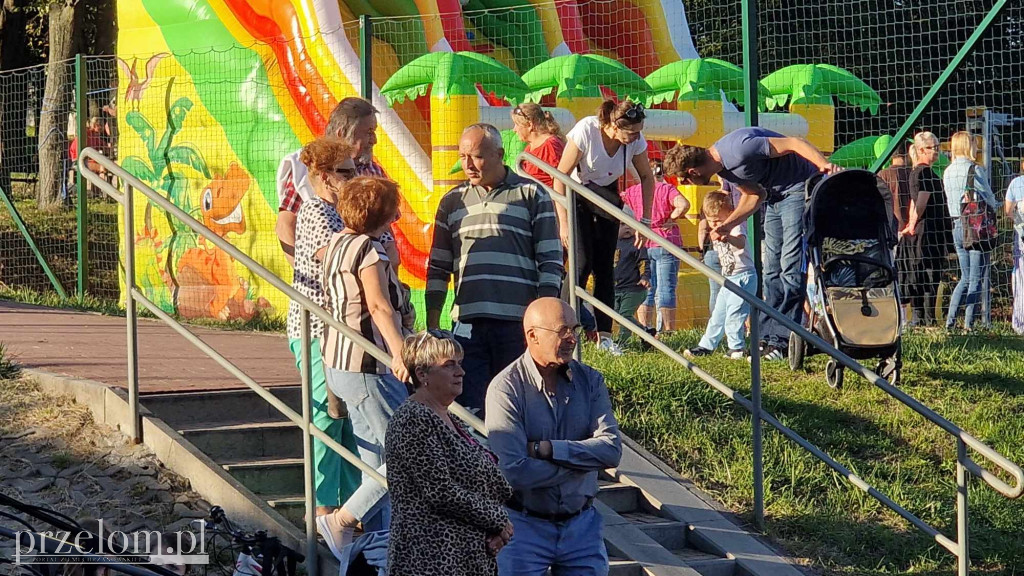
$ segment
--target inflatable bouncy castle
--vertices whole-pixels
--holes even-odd
[[[200,0],[118,0],[118,163],[288,282],[292,274],[275,235],[278,200],[275,175],[281,159],[322,133],[332,110],[341,99],[359,95],[361,86],[360,15],[372,17],[372,100],[380,115],[374,158],[401,188],[403,217],[393,227],[402,258],[401,279],[412,287],[415,303],[421,306],[434,212],[441,195],[462,178],[454,149],[465,124],[483,120],[510,129],[509,106],[522,98],[540,102],[554,111],[566,130],[605,97],[640,98],[665,110],[652,110],[645,129],[648,139],[706,144],[743,121],[733,104],[738,67],[698,59],[681,0]],[[163,308],[189,318],[248,319],[260,313],[284,317],[288,300],[225,253],[138,196],[135,223],[137,281],[146,295]],[[795,113],[766,115],[766,123],[788,134],[819,137],[818,146],[831,151],[832,126],[809,128],[818,121]],[[567,75],[569,61],[593,66],[610,61],[621,69],[615,77],[647,92],[632,94],[610,80]],[[827,116],[830,98],[808,100],[816,118]],[[511,91],[500,88],[502,74],[512,74],[520,87]],[[398,89],[380,92],[393,77]]]

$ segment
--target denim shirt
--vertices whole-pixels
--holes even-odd
[[[949,215],[955,220],[959,219],[961,212],[961,203],[966,189],[969,170],[974,164],[968,159],[961,156],[952,161],[943,174],[943,184]],[[998,210],[999,206],[990,187],[985,169],[979,166],[975,168],[974,187],[977,195],[994,209]]]
[[[527,509],[541,514],[576,513],[598,492],[598,471],[618,467],[621,456],[621,439],[603,376],[591,367],[572,361],[560,371],[556,394],[552,396],[546,393],[542,378],[532,357],[528,351],[493,379],[486,395],[486,423],[491,450],[498,456],[500,468],[513,488],[514,497]],[[549,461],[528,457],[526,444],[542,440],[551,441],[553,455]]]

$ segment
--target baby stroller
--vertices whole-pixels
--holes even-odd
[[[887,185],[868,170],[847,170],[828,177],[814,176],[807,184],[808,196],[804,216],[810,314],[806,325],[809,330],[854,359],[880,358],[875,372],[894,384],[898,384],[901,370],[901,342],[902,310],[894,258],[898,235],[891,194]],[[788,354],[791,370],[801,369],[805,357],[819,352],[793,332],[790,337]],[[830,358],[825,369],[828,386],[837,389],[843,384],[844,366]]]

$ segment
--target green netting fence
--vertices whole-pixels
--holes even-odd
[[[210,37],[211,47],[178,53],[130,54],[82,59],[81,91],[70,81],[62,98],[44,99],[46,66],[0,73],[4,111],[0,125],[0,186],[12,199],[59,284],[70,294],[78,291],[77,186],[68,148],[76,131],[74,113],[83,110],[85,140],[119,160],[138,155],[139,135],[126,120],[133,111],[162,135],[172,109],[182,111],[182,129],[172,135],[173,144],[193,149],[203,162],[164,166],[164,183],[186,209],[202,216],[202,192],[221,183],[245,184],[246,231],[226,236],[283,275],[289,275],[272,228],[277,209],[274,179],[278,160],[314,135],[301,108],[276,105],[272,100],[286,101],[296,77],[277,56],[276,44],[212,45],[223,39]],[[372,84],[380,88],[402,69],[409,75],[416,59],[431,51],[450,49],[487,55],[500,65],[458,69],[449,81],[473,84],[480,91],[467,96],[448,85],[449,100],[435,103],[437,68],[419,71],[422,83],[409,85],[401,98],[381,113],[377,159],[407,192],[407,279],[414,287],[428,251],[432,208],[447,188],[462,177],[452,147],[467,120],[493,121],[508,130],[508,105],[528,97],[564,110],[557,115],[565,132],[603,97],[619,96],[608,86],[651,75],[680,58],[717,59],[736,66],[743,63],[742,3],[695,0],[656,3],[596,1],[523,3],[470,0],[461,14],[410,15],[379,10],[372,14]],[[773,92],[758,99],[762,122],[804,136],[847,166],[868,166],[907,119],[996,3],[991,1],[929,2],[803,1],[757,3],[759,76]],[[980,136],[982,162],[997,198],[1002,202],[1011,179],[1019,173],[1024,139],[1024,105],[1022,101],[1024,7],[1007,6],[911,128],[934,133],[945,149],[953,132],[967,129]],[[239,269],[227,295],[206,284],[217,269],[199,270],[197,262],[212,257],[199,241],[171,225],[138,223],[136,236],[169,252],[155,255],[149,278],[167,308],[192,316],[233,317],[263,310],[280,317],[288,305]],[[707,140],[742,123],[742,86],[705,75],[661,98],[654,108],[691,111],[698,120],[694,138]],[[119,298],[116,203],[86,188],[87,219],[84,284],[91,295]],[[355,61],[316,70],[336,97],[359,92],[360,21],[350,21],[312,37],[282,39],[286,46],[328,44],[320,54]],[[54,286],[7,212],[0,210],[0,281],[8,287],[50,291]],[[534,85],[525,90],[507,77],[506,69],[521,79],[553,55],[587,52],[617,60],[624,72],[564,78],[545,96]],[[993,251],[983,307],[995,322],[1012,318],[1014,238],[1010,220],[1000,215],[1000,245]],[[935,308],[941,318],[960,271],[948,232],[938,226],[922,240],[933,256]],[[678,289],[679,316],[695,327],[707,317],[707,283],[701,276],[683,274]],[[672,145],[673,122],[657,127],[648,127],[654,157]],[[40,148],[51,145],[62,152],[60,162],[47,164],[49,175],[40,178]],[[700,194],[693,193],[691,214],[680,223],[690,249]],[[151,63],[153,77],[140,98],[128,97],[124,81],[147,79]],[[180,261],[190,262],[192,279],[175,277]],[[52,207],[40,209],[39,198],[57,199]],[[60,64],[74,78],[75,61]]]

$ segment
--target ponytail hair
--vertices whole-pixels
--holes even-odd
[[[641,104],[623,100],[617,103],[613,100],[604,100],[597,110],[597,116],[600,126],[604,127],[613,124],[617,127],[622,128],[627,128],[643,122],[645,118],[645,107]]]
[[[550,112],[545,110],[539,105],[535,103],[524,103],[515,107],[511,113],[514,121],[517,116],[525,121],[531,122],[533,126],[540,134],[551,135],[562,140],[561,127]]]

